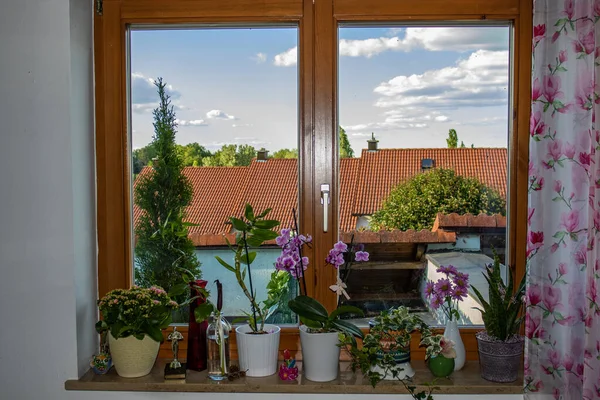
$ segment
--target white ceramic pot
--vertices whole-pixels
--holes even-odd
[[[306,326],[303,325],[299,327],[302,350],[302,375],[309,380],[319,382],[325,382],[334,380],[338,376],[340,352],[338,332],[318,333],[309,333]]]
[[[110,352],[117,374],[122,377],[129,378],[141,377],[149,374],[155,362],[159,351],[160,343],[146,335],[143,340],[139,340],[132,336],[116,339],[109,332],[108,339]]]
[[[455,365],[454,372],[462,369],[465,363],[466,357],[466,353],[465,349],[456,320],[452,320],[447,322],[446,327],[443,336],[455,342],[454,348],[456,352]]]
[[[236,339],[240,370],[246,370],[246,376],[255,377],[261,377],[275,374],[277,370],[279,342],[280,340],[280,328],[275,325],[265,324],[264,329],[268,334],[253,334],[249,325],[243,325],[236,328]]]

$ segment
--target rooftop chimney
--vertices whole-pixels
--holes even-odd
[[[264,147],[257,151],[257,161],[261,161],[262,162],[267,161],[268,157],[268,149],[267,151]]]
[[[373,132],[372,134],[372,138],[367,141],[368,143],[368,151],[377,151],[378,149],[377,145],[378,141],[378,140],[375,139],[374,134]]]
[[[421,168],[422,172],[423,172],[430,169],[435,168],[435,160],[430,158],[425,158],[421,160]]]

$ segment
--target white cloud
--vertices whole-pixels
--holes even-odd
[[[233,120],[237,119],[232,115],[230,115],[220,110],[213,109],[206,113],[207,118],[212,119]]]
[[[251,127],[254,125],[252,124],[232,124],[233,129],[234,128],[247,127]]]
[[[457,123],[457,125],[480,126],[486,126],[495,125],[506,124],[508,119],[505,115],[504,117],[489,117],[478,119],[470,119],[464,122]]]
[[[266,53],[260,52],[258,54],[257,52],[253,59],[257,64],[263,63],[267,60],[267,56]]]
[[[132,110],[137,113],[143,113],[150,112],[157,107],[159,99],[156,86],[154,85],[155,80],[140,73],[131,73],[131,94]],[[173,85],[167,84],[165,89],[167,94],[170,96],[172,101],[176,101],[180,99],[181,93],[174,89]],[[175,109],[181,109],[181,105],[174,104]]]
[[[409,28],[398,30],[404,32],[404,36],[383,37],[358,40],[341,39],[339,45],[340,56],[361,57],[371,57],[387,51],[400,51],[407,52],[417,49],[423,49],[431,51],[455,51],[462,52],[478,50],[489,50],[493,51],[504,50],[508,49],[508,28],[450,27],[426,27],[424,28]]]
[[[180,126],[208,126],[208,125],[205,120],[201,119],[193,120],[182,120],[176,119],[175,122]]]
[[[508,97],[508,51],[494,51],[480,50],[471,54],[468,58],[457,61],[456,65],[409,76],[401,75],[381,84],[373,90],[381,96],[375,104],[379,107],[424,107],[428,109],[442,108],[455,109],[461,106],[483,107],[506,104]]]
[[[297,47],[293,47],[284,52],[279,54],[274,57],[274,65],[279,66],[285,66],[283,67],[293,66],[297,64]]]

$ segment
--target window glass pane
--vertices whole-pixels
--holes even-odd
[[[421,314],[430,325],[445,325],[445,319],[439,308],[435,310],[425,293],[427,280],[436,281],[445,276],[436,270],[441,266],[454,266],[458,272],[469,274],[469,282],[487,296],[487,285],[481,273],[486,263],[492,263],[494,249],[504,264],[506,241],[506,207],[509,124],[509,68],[510,26],[459,26],[435,27],[399,26],[395,27],[340,27],[339,32],[340,211],[340,240],[358,245],[370,254],[369,262],[352,262],[348,268],[340,267],[341,278],[346,281],[349,300],[340,295],[340,301],[359,306],[368,314],[362,324],[383,309],[404,305]],[[459,306],[461,325],[482,325],[476,295],[470,288]]]
[[[274,207],[267,219],[279,219],[283,228],[291,225],[291,208],[297,207],[298,75],[296,64],[297,29],[289,26],[245,29],[132,29],[130,33],[130,107],[132,162],[134,189],[134,263],[136,284],[147,286],[153,284],[171,288],[180,280],[177,265],[181,266],[180,254],[192,254],[199,263],[203,279],[207,281],[212,300],[216,302],[216,279],[223,283],[225,315],[234,318],[250,311],[249,302],[238,285],[235,275],[216,262],[217,255],[233,266],[233,252],[228,248],[226,239],[235,244],[235,230],[227,218],[231,216],[242,217],[245,203],[250,203],[257,214],[267,208]],[[189,243],[178,242],[169,225],[178,218],[176,200],[166,201],[175,192],[182,196],[181,186],[175,187],[177,173],[169,156],[168,133],[153,111],[160,105],[156,84],[158,77],[162,77],[174,116],[176,153],[183,166],[182,174],[190,184],[191,192],[183,220],[194,225],[187,226]],[[279,250],[274,242],[261,247],[251,267],[254,289],[259,302],[267,298],[267,287]],[[279,311],[267,322],[295,324],[295,318],[285,305],[292,292],[281,301]],[[145,176],[160,177],[145,192],[138,189]],[[144,215],[152,215],[150,228],[143,229]],[[184,309],[175,322],[185,322],[188,314]],[[195,267],[192,259],[187,267]],[[249,287],[249,275],[244,281]]]

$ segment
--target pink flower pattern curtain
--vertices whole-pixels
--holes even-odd
[[[598,291],[600,280],[599,248],[600,212],[600,135],[595,119],[600,105],[600,91],[596,84],[596,75],[600,70],[600,0],[534,0],[533,67],[530,137],[528,240],[527,253],[528,267],[527,310],[525,322],[526,339],[525,370],[526,399],[600,399],[600,309]]]

